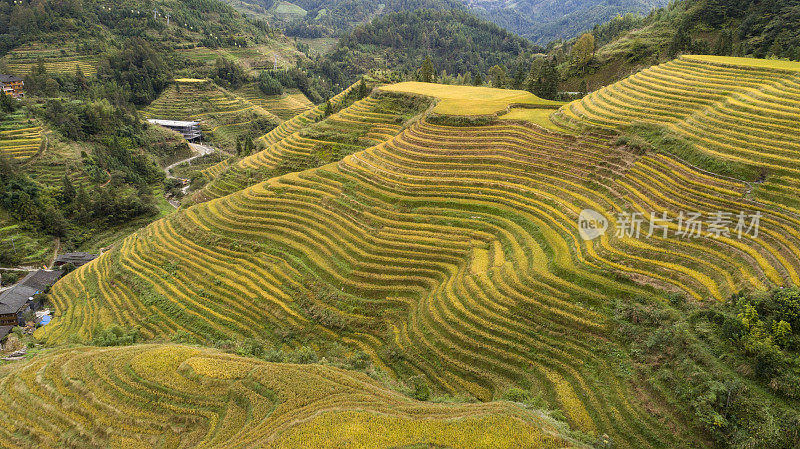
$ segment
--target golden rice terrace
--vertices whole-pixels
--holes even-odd
[[[365,353],[390,382],[421,378],[436,394],[451,394],[479,402],[454,406],[417,402],[385,389],[367,377],[326,367],[272,364],[187,346],[141,345],[120,349],[74,348],[50,352],[4,370],[0,388],[7,397],[31,392],[19,406],[0,409],[0,414],[11,426],[5,439],[19,446],[59,446],[62,428],[79,428],[72,440],[105,447],[299,447],[338,447],[336,437],[365,442],[360,447],[564,447],[584,444],[560,433],[547,417],[499,400],[515,389],[538,392],[543,403],[590,442],[605,439],[621,449],[693,447],[698,441],[681,433],[682,420],[670,403],[675,394],[657,381],[649,384],[631,374],[631,358],[614,334],[613,308],[616,301],[676,295],[695,301],[719,301],[745,289],[757,291],[800,285],[800,213],[796,198],[800,181],[800,112],[800,65],[687,56],[642,72],[562,107],[521,91],[411,83],[376,88],[366,98],[352,99],[353,86],[323,106],[307,109],[260,138],[262,152],[208,168],[211,182],[192,199],[194,204],[149,225],[54,285],[50,297],[56,317],[35,336],[48,344],[87,343],[108,327],[138,328],[146,340],[195,342],[252,341],[276,349],[335,346]],[[163,99],[146,109],[151,116],[188,112],[199,98],[217,112],[263,109],[254,102],[204,85],[178,81]],[[621,145],[617,132],[651,130],[654,125],[680,143],[681,153]],[[694,238],[678,237],[686,216],[729,218],[730,232],[714,234],[707,228]],[[588,240],[580,221],[588,209],[608,230]],[[760,218],[758,231],[735,229],[737,217]],[[640,217],[641,233],[623,232],[626,216]],[[30,422],[25,409],[47,410],[47,419]],[[13,430],[35,425],[36,437]],[[656,212],[663,219],[654,233]]]

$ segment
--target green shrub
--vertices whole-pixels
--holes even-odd
[[[95,332],[91,343],[96,346],[117,346],[135,344],[140,338],[140,333],[138,329],[124,328],[120,326],[114,325],[104,329],[99,329]]]

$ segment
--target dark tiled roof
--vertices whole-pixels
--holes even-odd
[[[12,75],[8,75],[0,74],[0,82],[4,83],[9,82],[17,82],[22,81],[22,79]]]
[[[71,263],[77,267],[85,264],[95,259],[97,255],[89,253],[83,252],[74,252],[72,253],[66,253],[61,255],[56,258],[55,263],[57,265]]]
[[[57,281],[61,275],[61,271],[56,271],[38,270],[27,275],[23,280],[13,287],[1,293],[0,294],[0,314],[8,314],[17,313],[28,301],[33,296],[37,293],[43,291]]]
[[[14,314],[19,312],[19,311],[38,290],[33,288],[21,285],[17,285],[0,294],[0,314]]]
[[[10,333],[14,326],[7,325],[5,326],[0,326],[0,341],[4,338]]]
[[[22,280],[19,284],[28,287],[34,288],[40,291],[45,290],[48,286],[52,286],[62,275],[62,272],[58,270],[51,271],[45,270],[38,270],[38,271],[31,273]]]

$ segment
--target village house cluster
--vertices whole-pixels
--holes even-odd
[[[14,98],[20,98],[24,96],[24,81],[20,78],[12,75],[0,74],[0,89],[4,94],[9,95]]]

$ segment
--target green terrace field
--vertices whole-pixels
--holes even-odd
[[[86,76],[93,76],[96,72],[97,57],[89,55],[83,55],[76,53],[74,49],[66,46],[56,46],[33,42],[17,48],[8,53],[0,60],[6,67],[10,74],[21,77],[30,73],[35,65],[41,60],[49,73],[65,73],[74,74],[78,66]]]
[[[218,48],[199,47],[184,49],[177,49],[178,54],[198,65],[213,65],[220,56],[235,61],[248,71],[253,71],[261,69],[273,69],[276,56],[279,68],[285,68],[294,64],[297,58],[303,56],[288,38],[283,37],[263,45],[254,45],[246,47]]]
[[[207,167],[202,170],[203,175],[209,180],[213,180],[215,178],[226,169],[230,166],[230,159],[226,159],[214,164]]]
[[[4,365],[0,370],[0,414],[5,424],[1,432],[5,447],[24,448],[87,447],[120,448],[180,447],[249,448],[343,447],[362,448],[405,447],[493,448],[504,447],[537,449],[585,447],[559,434],[559,429],[551,419],[505,401],[481,404],[430,404],[416,401],[387,389],[365,375],[324,366],[277,364],[239,357],[212,350],[178,345],[144,345],[118,348],[81,347],[49,351],[27,361]]]
[[[308,13],[303,8],[295,4],[282,0],[275,3],[273,10],[274,14],[281,16],[294,16],[303,17]]]
[[[794,214],[800,212],[796,191],[800,183],[800,139],[796,131],[800,116],[797,105],[800,100],[800,63],[785,61],[709,56],[683,56],[676,60],[644,70],[624,80],[599,90],[562,108],[552,119],[561,126],[577,128],[589,126],[620,130],[647,124],[662,126],[670,133],[686,140],[690,144],[678,147],[672,154],[711,171],[758,182],[753,195],[762,202],[777,207],[789,207]]]
[[[331,99],[332,106],[340,111],[326,117],[323,104],[282,123],[258,140],[265,150],[244,158],[221,173],[217,173],[213,181],[192,198],[197,202],[223,196],[280,173],[314,167],[340,159],[344,156],[390,139],[402,130],[403,126],[427,108],[429,101],[394,95],[378,94],[353,102],[354,85]]]
[[[191,79],[184,78],[175,80],[160,96],[142,111],[147,118],[200,121],[205,139],[217,146],[230,151],[234,150],[238,136],[247,135],[253,126],[262,126],[261,121],[271,124],[268,129],[282,122],[282,118],[257,104],[219,87],[209,80]]]
[[[31,266],[40,267],[47,264],[52,258],[55,247],[55,242],[51,237],[43,236],[22,227],[17,221],[10,217],[4,211],[0,213],[0,252],[7,261],[9,257],[14,261],[16,266]]]
[[[28,117],[26,111],[20,110],[13,113],[3,116],[0,122],[0,153],[4,156],[19,160],[25,160],[37,154],[40,148],[42,141],[42,128],[38,122],[33,119]]]
[[[231,113],[254,108],[253,104],[220,88],[210,81],[198,79],[181,78],[175,80],[159,97],[144,109],[144,115],[148,118],[183,120],[201,119],[205,115],[212,113]]]
[[[265,95],[258,87],[256,83],[249,83],[235,91],[236,94],[256,105],[274,114],[284,120],[288,120],[315,107],[314,105],[303,93],[296,89],[291,89],[280,95]]]

